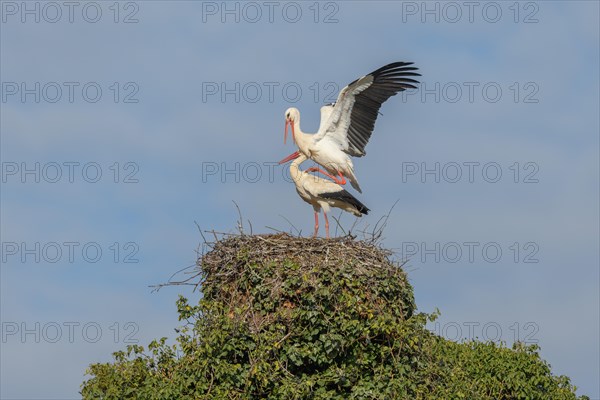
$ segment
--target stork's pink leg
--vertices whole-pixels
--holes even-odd
[[[318,213],[316,212],[314,213],[315,219],[314,233],[313,237],[317,237],[319,227],[318,218]]]
[[[335,179],[335,178],[326,172],[322,170],[315,166],[307,169],[306,172],[319,172],[333,179]]]
[[[336,182],[337,183],[341,185],[345,185],[347,182],[343,175],[339,170],[338,173],[340,178],[339,180],[335,178],[334,179]]]
[[[325,223],[326,231],[326,238],[330,239],[328,238],[330,237],[329,235],[329,224],[327,216],[328,215],[324,212]]]
[[[339,176],[340,178],[333,176],[317,167],[312,167],[308,169],[307,168],[306,172],[319,172],[326,176],[330,178],[336,183],[341,185],[345,185],[347,182],[341,172],[338,171]]]

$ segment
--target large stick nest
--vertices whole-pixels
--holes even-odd
[[[233,309],[245,308],[257,302],[273,301],[273,308],[306,306],[306,299],[318,294],[321,289],[337,300],[341,294],[359,293],[361,299],[369,303],[366,307],[374,312],[383,312],[391,303],[400,304],[404,317],[410,316],[415,309],[412,288],[408,283],[406,275],[399,264],[390,260],[391,252],[379,247],[372,242],[356,240],[349,236],[331,239],[294,237],[287,234],[265,235],[231,235],[210,244],[212,249],[198,259],[199,280],[204,298],[222,303]],[[295,291],[290,295],[291,285]]]

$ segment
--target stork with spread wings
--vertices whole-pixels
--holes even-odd
[[[365,148],[372,134],[381,105],[392,96],[407,89],[416,87],[419,82],[412,77],[421,76],[411,62],[395,62],[380,68],[354,81],[341,90],[335,103],[321,107],[321,121],[317,134],[308,134],[301,131],[300,124],[300,111],[295,108],[289,108],[284,115],[286,120],[284,142],[287,138],[287,128],[291,126],[293,140],[303,155],[321,165],[328,172],[318,169],[318,171],[330,177],[338,184],[346,184],[346,177],[357,191],[362,192],[358,183],[350,156],[361,157],[366,154]],[[297,152],[287,157],[283,162],[291,160],[299,156]]]

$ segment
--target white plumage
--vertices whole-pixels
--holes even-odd
[[[353,214],[358,217],[368,214],[369,209],[348,192],[339,185],[331,181],[316,176],[309,173],[313,168],[303,171],[298,166],[308,158],[303,154],[296,152],[280,162],[280,164],[288,161],[294,159],[290,166],[290,174],[295,185],[297,192],[303,200],[313,206],[315,218],[315,227],[314,236],[317,236],[319,226],[318,219],[318,215],[322,208],[324,214],[326,230],[326,237],[329,238],[329,225],[327,215],[330,211],[331,207],[336,207]]]
[[[413,85],[419,82],[409,77],[421,76],[415,72],[417,67],[411,67],[412,63],[402,62],[395,62],[378,69],[354,81],[341,90],[336,103],[321,107],[321,119],[319,129],[316,134],[305,134],[300,127],[300,111],[295,108],[289,108],[285,114],[286,121],[284,143],[287,137],[287,127],[291,125],[293,138],[302,154],[324,167],[326,171],[318,170],[340,184],[346,184],[344,177],[348,178],[352,185],[357,191],[361,192],[350,156],[362,157],[366,154],[365,147],[371,136],[381,105],[390,97],[408,88],[417,88]]]

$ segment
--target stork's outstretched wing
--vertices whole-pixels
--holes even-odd
[[[419,68],[411,66],[413,62],[395,62],[380,68],[354,81],[342,89],[332,110],[321,111],[322,117],[329,113],[327,121],[321,121],[319,132],[314,137],[315,142],[322,140],[330,140],[351,156],[361,157],[365,155],[365,148],[371,136],[381,105],[392,96],[409,88],[415,88],[419,82],[411,77],[421,76],[415,71]]]
[[[329,121],[329,119],[334,109],[336,103],[333,103],[322,106],[320,110],[320,117],[321,115],[319,128],[317,132],[318,133],[325,129]]]

